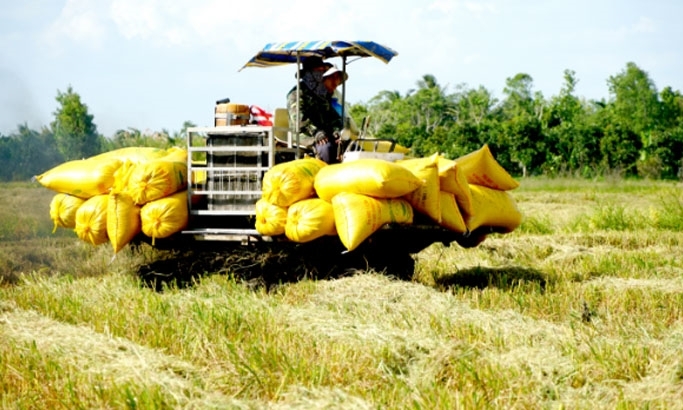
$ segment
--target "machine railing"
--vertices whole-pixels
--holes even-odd
[[[263,176],[275,163],[275,145],[272,127],[248,125],[243,126],[194,127],[187,130],[188,152],[188,194],[190,215],[242,215],[249,216],[255,214],[255,204],[261,197]]]

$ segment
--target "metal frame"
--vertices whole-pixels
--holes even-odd
[[[259,178],[275,164],[275,141],[272,127],[264,126],[248,125],[244,126],[192,127],[187,129],[188,175],[188,207],[190,215],[256,215],[253,206],[250,210],[220,209],[197,209],[192,206],[192,197],[197,195],[210,197],[220,195],[261,195],[260,180],[258,190],[240,189],[212,189],[208,183],[211,178],[218,178],[226,173],[256,176]],[[229,166],[217,166],[212,162],[208,161],[209,156],[216,153],[228,156],[239,153],[253,153],[256,159],[254,166],[233,167]],[[249,137],[254,134],[260,134],[265,136],[265,144],[243,145],[221,145],[217,146],[203,145],[198,145],[199,139],[206,141],[213,137],[223,136],[227,139],[232,138]],[[192,159],[196,153],[204,153],[207,157],[207,163],[203,166],[194,165]],[[206,184],[204,190],[196,187],[195,180],[198,172],[205,172]],[[266,153],[267,160],[263,164],[262,153]]]

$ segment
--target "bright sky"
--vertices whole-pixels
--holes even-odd
[[[349,64],[348,102],[366,102],[382,90],[408,92],[424,74],[432,74],[451,93],[459,83],[471,88],[484,87],[501,99],[506,79],[522,72],[532,76],[534,88],[548,98],[559,94],[565,69],[575,70],[578,81],[577,94],[588,99],[608,99],[607,79],[622,72],[630,61],[648,73],[658,90],[668,86],[683,91],[682,0],[413,0],[297,0],[281,1],[171,0],[0,0],[0,133],[7,135],[26,122],[33,130],[49,124],[58,105],[54,97],[71,86],[89,108],[100,133],[110,137],[116,130],[131,127],[144,131],[178,131],[186,119],[198,125],[211,125],[215,101],[228,96],[233,102],[258,105],[270,111],[285,106],[285,95],[294,84],[294,68],[290,66],[239,69],[268,42],[308,40],[371,40],[395,49],[399,55],[388,64],[368,57]]]

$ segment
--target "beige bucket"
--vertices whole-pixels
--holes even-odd
[[[221,103],[216,105],[215,110],[215,126],[238,125],[246,125],[249,123],[250,115],[250,110],[248,105],[233,103]]]

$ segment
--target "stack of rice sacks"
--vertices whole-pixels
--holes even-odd
[[[417,189],[423,183],[406,168],[391,162],[373,159],[364,159],[330,166],[318,159],[306,158],[276,165],[264,175],[262,199],[256,203],[256,230],[263,235],[285,234],[293,242],[306,242],[328,235],[338,235],[347,250],[353,250],[366,238],[386,223],[412,223],[413,211],[409,203],[401,197]]]
[[[61,228],[73,229],[80,239],[93,245],[110,242],[116,254],[137,235],[141,232],[154,240],[167,237],[183,229],[188,222],[187,185],[187,152],[179,148],[162,149],[146,147],[128,147],[104,153],[85,159],[65,162],[33,178],[43,186],[56,192],[50,204],[50,216],[54,223],[54,229]]]
[[[270,236],[283,235],[295,242],[307,242],[326,235],[337,235],[350,252],[386,223],[413,224],[415,212],[426,216],[442,227],[465,234],[481,227],[490,227],[501,233],[513,231],[521,222],[522,217],[513,199],[507,191],[515,188],[519,185],[494,159],[486,144],[481,149],[453,161],[436,154],[429,157],[390,162],[377,159],[360,159],[340,164],[328,165],[316,159],[308,158],[277,165],[265,174],[263,182],[263,195],[256,205],[256,228],[259,233]]]
[[[519,182],[513,179],[509,174],[494,158],[486,143],[482,148],[453,161],[456,175],[456,179],[463,179],[456,174],[461,173],[468,184],[468,188],[461,194],[455,193],[456,202],[464,220],[467,231],[471,232],[479,228],[488,227],[500,233],[510,233],[522,223],[522,215],[509,191],[513,190],[519,186]],[[441,170],[446,170],[451,165],[449,160],[440,159],[440,164],[446,166]]]

